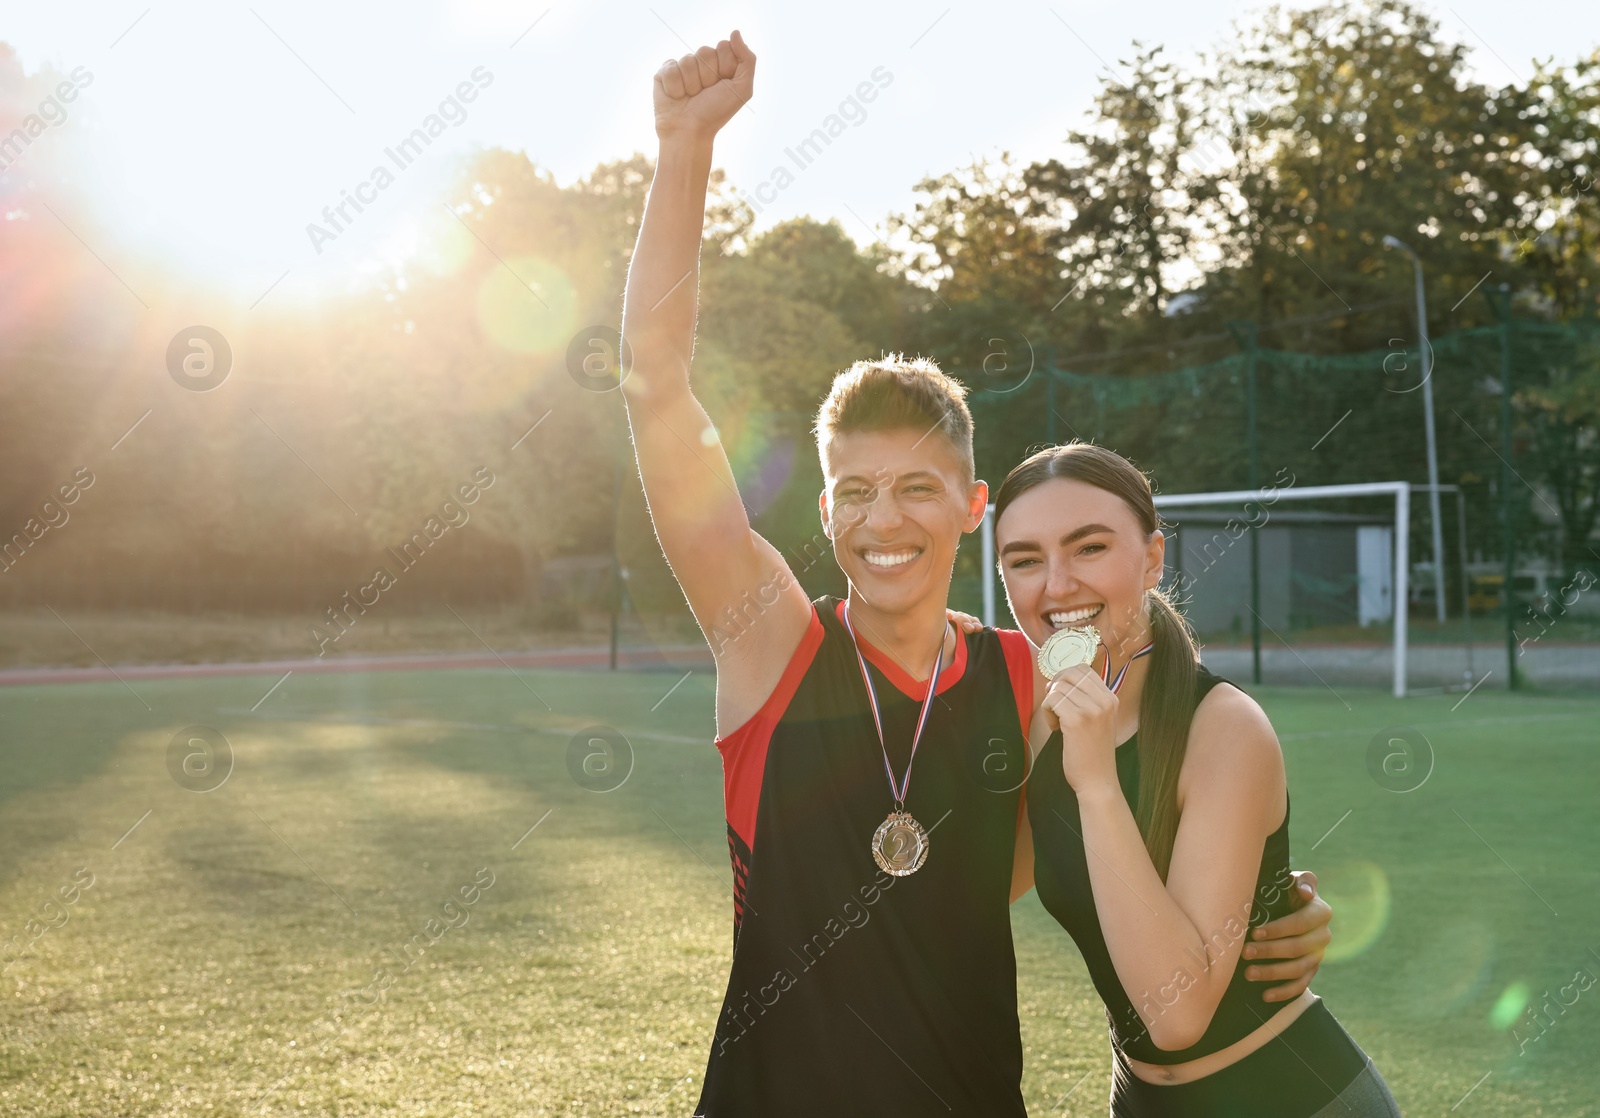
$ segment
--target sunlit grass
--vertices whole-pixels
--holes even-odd
[[[0,979],[0,1112],[11,1114],[683,1114],[696,1098],[729,961],[731,906],[708,678],[696,674],[664,700],[674,675],[529,672],[466,671],[292,677],[251,713],[276,677],[136,683],[142,703],[117,683],[0,690],[8,746],[0,780],[0,936],[18,935],[80,867],[95,881]],[[1408,1114],[1444,1113],[1484,1076],[1463,1114],[1598,1114],[1587,1059],[1600,1036],[1600,990],[1584,996],[1522,1054],[1496,1008],[1519,982],[1534,1003],[1585,966],[1597,975],[1595,838],[1585,800],[1597,783],[1592,727],[1600,702],[1477,693],[1452,714],[1457,697],[1403,701],[1349,692],[1350,713],[1325,691],[1267,692],[1290,761],[1296,858],[1334,886],[1381,872],[1392,902],[1366,950],[1327,966],[1316,988],[1381,1065]],[[1103,1115],[1108,1069],[1103,1015],[1068,939],[1029,896],[1014,910],[1031,1112]],[[1437,760],[1427,784],[1407,794],[1382,789],[1367,775],[1366,748],[1377,729],[1403,721],[1428,735]],[[567,747],[576,731],[602,721],[623,731],[636,753],[630,777],[612,792],[589,792],[568,774]],[[232,776],[213,792],[190,792],[168,774],[171,736],[193,723],[221,729],[235,751]],[[466,906],[459,892],[486,868],[494,882]],[[1334,897],[1354,924],[1361,895]]]
[[[321,615],[309,609],[298,616],[264,616],[221,612],[182,614],[159,611],[130,611],[39,607],[0,612],[0,668],[95,667],[100,665],[252,662],[317,658],[320,646],[312,624],[320,624],[324,633],[335,632]],[[561,647],[604,647],[610,638],[606,616],[573,612],[556,629],[540,611],[462,607],[456,613],[380,611],[358,618],[335,643],[329,640],[327,656],[484,652],[484,641],[501,651]],[[684,645],[699,654],[704,645],[691,620],[672,616],[624,617],[619,637],[625,649]]]

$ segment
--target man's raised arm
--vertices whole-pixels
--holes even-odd
[[[715,134],[752,95],[755,57],[736,30],[730,39],[663,65],[653,80],[659,155],[626,288],[622,334],[633,365],[622,385],[640,473],[658,540],[717,659],[717,732],[727,735],[753,715],[772,692],[810,623],[810,605],[779,552],[753,532],[718,433],[690,387],[704,211]]]

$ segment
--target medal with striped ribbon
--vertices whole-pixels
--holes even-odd
[[[1094,662],[1102,645],[1099,631],[1091,626],[1064,628],[1053,633],[1040,648],[1037,657],[1041,673],[1049,680],[1067,668]],[[1114,682],[1110,678],[1110,656],[1108,652],[1100,671],[1102,679],[1113,693],[1118,692],[1133,661],[1150,654],[1154,648],[1153,640],[1137,651],[1119,671]]]
[[[942,635],[913,737],[910,756],[903,779],[896,780],[884,740],[879,705],[867,665],[849,618],[849,607],[847,603],[844,610],[844,621],[853,643],[883,755],[884,764],[895,806],[874,833],[871,844],[874,860],[883,871],[895,876],[907,876],[922,868],[928,854],[930,840],[927,830],[904,808],[917,749],[930,712],[942,665],[944,639]]]

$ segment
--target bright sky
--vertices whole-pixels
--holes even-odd
[[[356,5],[303,0],[176,4],[135,2],[10,5],[0,35],[18,50],[27,70],[87,68],[93,79],[71,108],[74,125],[93,129],[97,166],[87,168],[108,202],[94,229],[112,240],[107,251],[153,253],[252,300],[283,275],[282,293],[325,288],[380,256],[403,257],[419,235],[453,219],[427,198],[452,154],[491,144],[520,150],[566,184],[604,161],[653,148],[649,79],[660,62],[739,27],[759,57],[755,99],[719,142],[718,160],[742,189],[753,192],[798,143],[864,81],[881,86],[865,114],[761,210],[760,226],[798,214],[837,218],[861,242],[892,212],[911,208],[916,181],[1007,150],[1026,159],[1054,153],[1064,132],[1082,123],[1105,65],[1129,54],[1133,39],[1163,43],[1180,58],[1227,40],[1232,21],[1260,6],[1243,0],[1206,4],[1157,0],[1118,4],[784,2],[752,4],[546,4],[544,0],[404,0]],[[1480,78],[1496,84],[1529,74],[1534,56],[1570,60],[1600,44],[1600,9],[1590,0],[1455,0],[1453,7],[1430,6],[1447,34],[1471,44]],[[414,163],[402,168],[385,154],[476,71],[475,100]],[[360,190],[376,200],[318,254],[305,227],[367,181],[379,165],[394,173],[394,185]],[[10,173],[26,175],[29,151]]]

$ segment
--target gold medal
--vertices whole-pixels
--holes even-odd
[[[1051,679],[1067,668],[1080,665],[1092,665],[1100,646],[1100,636],[1098,630],[1092,627],[1070,627],[1056,631],[1041,647],[1038,654],[1038,664],[1043,676]]]
[[[918,821],[907,812],[897,810],[892,812],[875,831],[872,842],[872,853],[879,867],[885,872],[895,876],[907,876],[919,870],[927,858],[930,837]]]
[[[875,861],[883,871],[895,876],[907,876],[919,870],[927,859],[930,837],[919,822],[905,810],[904,803],[909,790],[912,767],[937,689],[943,658],[943,633],[928,680],[926,693],[912,738],[911,755],[903,778],[897,779],[890,762],[883,736],[882,722],[875,690],[846,608],[843,618],[854,647],[883,757],[884,765],[895,807],[872,836],[871,849]]]

